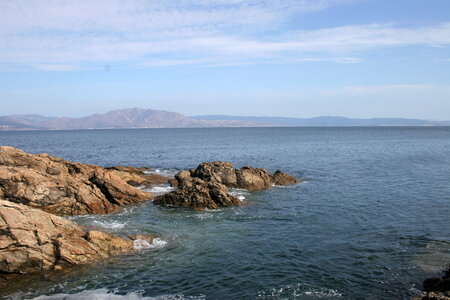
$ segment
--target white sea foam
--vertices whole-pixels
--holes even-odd
[[[70,294],[57,294],[48,296],[44,295],[33,299],[38,300],[58,300],[62,299],[67,300],[142,300],[140,299],[149,300],[182,300],[186,299],[195,300],[205,299],[205,296],[202,295],[198,296],[184,296],[183,294],[165,295],[153,297],[149,297],[143,296],[143,292],[131,292],[124,295],[119,295],[106,289],[98,289],[94,290],[90,290],[84,291],[78,293]]]
[[[127,223],[126,222],[114,221],[110,221],[102,220],[104,221],[98,220],[94,220],[92,223],[99,227],[111,229],[120,229],[125,227]]]
[[[164,247],[167,243],[167,241],[163,240],[160,238],[154,238],[152,242],[153,243],[150,243],[142,239],[137,239],[133,241],[133,247],[135,250],[148,249],[155,249]]]
[[[258,297],[265,298],[274,298],[278,299],[291,298],[297,298],[303,296],[309,296],[315,298],[315,299],[320,298],[331,298],[333,299],[342,297],[342,294],[338,291],[333,289],[315,288],[303,285],[304,284],[290,284],[277,288],[275,288],[260,292],[258,292]]]
[[[144,190],[147,191],[156,195],[159,195],[171,192],[171,191],[175,190],[175,188],[168,185],[158,185]]]
[[[246,199],[246,195],[249,195],[249,193],[248,191],[244,189],[233,188],[229,190],[229,194],[236,197],[241,201],[244,201]]]
[[[179,172],[177,171],[179,170],[167,169],[155,169],[153,170],[145,170],[144,173],[145,174],[149,175],[154,174],[156,174],[168,177],[172,177]]]

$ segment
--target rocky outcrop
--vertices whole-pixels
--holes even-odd
[[[278,170],[271,176],[265,169],[246,166],[239,169],[234,169],[231,163],[223,162],[211,162],[209,163],[202,163],[194,170],[190,171],[190,176],[199,178],[207,182],[221,183],[230,188],[241,188],[249,190],[263,190],[271,187],[273,184],[278,185],[285,185],[297,183],[299,181],[294,177],[286,174]],[[187,176],[187,173],[182,176]]]
[[[249,190],[261,190],[269,188],[274,184],[281,185],[292,184],[298,182],[297,179],[280,171],[276,171],[274,175],[270,175],[265,169],[249,167],[244,167],[240,169],[234,169],[231,163],[224,162],[213,162],[209,163],[202,163],[194,170],[188,171],[184,170],[175,175],[175,183],[170,182],[173,186],[177,186],[179,189],[164,195],[155,198],[154,203],[160,205],[216,209],[220,207],[238,205],[243,204],[239,199],[229,194],[227,188],[241,188]]]
[[[174,191],[155,198],[154,203],[158,205],[169,206],[216,209],[227,206],[240,205],[242,202],[237,198],[229,194],[226,186],[222,184],[218,183],[205,182],[204,180],[197,178],[192,178],[192,179],[179,182],[180,189]]]
[[[11,147],[0,147],[0,198],[38,208],[48,212],[60,215],[105,214],[120,210],[121,206],[138,203],[152,199],[152,195],[136,188],[127,183],[127,179],[141,180],[137,175],[121,170],[114,170],[86,164],[71,162],[45,154],[33,155]]]
[[[134,242],[130,239],[125,239],[103,232],[93,230],[85,232],[76,224],[66,219],[23,205],[0,199],[0,275],[34,273],[44,270],[56,270],[75,265],[84,264],[132,250]]]
[[[283,172],[279,170],[277,170],[271,177],[272,184],[280,186],[288,185],[298,183],[298,180],[294,177]]]
[[[116,174],[120,177],[130,185],[137,187],[143,186],[144,187],[149,187],[157,185],[164,184],[168,183],[171,178],[158,174],[148,174],[144,172],[150,170],[144,167],[138,168],[127,166],[113,166],[106,169],[120,171]]]
[[[412,300],[450,300],[450,266],[444,273],[443,277],[435,277],[426,279],[423,283],[423,289],[426,293],[426,295],[422,297],[415,298]]]

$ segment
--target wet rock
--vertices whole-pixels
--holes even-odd
[[[58,270],[69,266],[89,263],[128,251],[132,250],[133,242],[128,239],[123,239],[105,232],[95,231],[84,232],[78,225],[66,219],[45,212],[41,210],[3,200],[0,200],[0,275],[34,273],[46,270]]]
[[[71,162],[45,154],[33,155],[11,147],[0,147],[0,198],[13,202],[20,203],[59,215],[100,214],[109,213],[120,210],[121,206],[138,203],[153,199],[152,195],[135,188],[128,184],[124,179],[127,173],[116,170],[110,170],[96,166]]]
[[[427,294],[422,297],[412,298],[418,300],[450,300],[450,266],[444,273],[443,277],[435,277],[424,280],[423,285],[423,289]]]
[[[217,183],[208,183],[198,178],[194,178],[189,181],[182,181],[182,188],[155,198],[154,203],[158,205],[167,206],[173,206],[197,208],[201,208],[216,209],[222,207],[238,205],[243,204],[240,200],[232,195],[228,194],[228,189],[223,184]]]
[[[283,186],[284,185],[288,185],[298,183],[298,182],[297,178],[294,177],[283,172],[279,170],[278,170],[271,176],[272,182],[275,185],[279,185]]]

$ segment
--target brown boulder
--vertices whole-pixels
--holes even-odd
[[[237,179],[237,186],[244,189],[251,190],[263,190],[271,187],[271,178],[269,174],[265,169],[259,168],[255,168],[246,166],[236,171]]]
[[[167,206],[173,206],[215,209],[222,207],[237,205],[241,205],[241,201],[237,198],[229,194],[227,188],[223,184],[217,183],[208,183],[198,178],[193,178],[191,181],[183,181],[182,188],[155,198],[154,203],[158,205]]]
[[[104,232],[94,231],[85,232],[76,224],[66,219],[23,205],[0,199],[0,274],[15,274],[34,273],[44,270],[60,269],[68,266],[89,263],[104,258],[131,250],[133,246],[132,240],[123,239]]]
[[[60,215],[73,215],[94,213],[99,214],[109,213],[120,210],[123,205],[135,204],[154,198],[151,194],[142,191],[131,186],[121,178],[120,172],[115,170],[109,170],[96,166],[71,162],[45,154],[33,155],[11,147],[0,147],[0,197],[13,202],[20,203]]]
[[[226,162],[212,162],[210,163],[202,163],[192,172],[191,176],[199,178],[207,182],[214,182],[223,184],[228,187],[237,187],[238,185],[237,178],[235,170],[231,164]]]
[[[283,172],[279,170],[277,170],[271,177],[272,183],[275,185],[288,185],[298,183],[298,182],[297,178],[294,177]]]

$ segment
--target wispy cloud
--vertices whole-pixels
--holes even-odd
[[[117,0],[94,0],[68,1],[32,0],[0,1],[0,63],[14,63],[49,70],[69,70],[94,64],[125,63],[142,66],[195,65],[227,65],[262,62],[329,61],[340,63],[357,63],[363,61],[360,57],[363,50],[411,45],[448,46],[450,42],[450,23],[418,28],[400,28],[392,24],[371,24],[309,30],[300,30],[290,27],[288,23],[294,16],[325,9],[337,5],[350,4],[358,0],[286,0],[282,1],[260,0],[202,0],[194,2],[186,0],[171,1]]]

